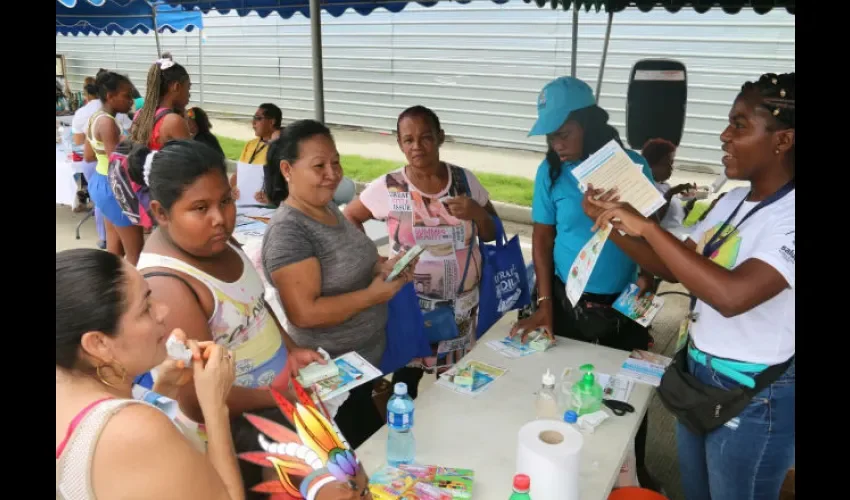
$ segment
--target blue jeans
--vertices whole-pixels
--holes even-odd
[[[678,452],[683,488],[686,500],[776,500],[788,470],[794,465],[795,455],[795,362],[792,362],[786,372],[774,383],[756,395],[742,413],[719,428],[704,436],[695,435],[680,424],[677,425]],[[712,369],[696,362],[688,357],[689,372],[704,383],[727,389],[738,387],[737,383]]]

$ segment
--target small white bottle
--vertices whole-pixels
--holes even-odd
[[[542,385],[541,389],[538,393],[535,405],[536,415],[536,419],[549,419],[560,420],[558,413],[558,403],[555,391],[555,377],[548,368],[547,372],[542,375]]]

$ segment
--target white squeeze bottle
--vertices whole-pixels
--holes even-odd
[[[535,406],[537,419],[559,419],[557,397],[555,391],[555,377],[548,368],[547,372],[542,375],[542,386],[538,394]]]

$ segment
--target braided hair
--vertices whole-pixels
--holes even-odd
[[[759,105],[768,111],[772,117],[772,123],[768,124],[769,130],[773,131],[791,129],[795,129],[795,99],[796,95],[795,82],[795,73],[776,74],[770,73],[764,74],[755,82],[747,82],[742,86],[741,93],[754,92],[762,98]],[[788,152],[788,158],[795,165],[795,147],[792,145]]]
[[[762,101],[759,105],[768,110],[775,120],[774,130],[795,129],[795,73],[787,73],[778,75],[773,73],[763,74],[756,82],[746,82],[741,89],[741,94],[750,91],[754,92],[761,96]]]
[[[178,63],[174,63],[165,70],[160,68],[160,62],[167,59],[162,59],[153,64],[148,71],[146,85],[145,104],[139,112],[131,131],[131,139],[140,144],[148,144],[153,131],[155,117],[157,109],[162,98],[168,93],[169,87],[172,83],[183,83],[189,81],[189,75],[185,68]]]

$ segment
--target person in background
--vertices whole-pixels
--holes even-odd
[[[191,80],[185,68],[167,56],[151,65],[147,75],[145,105],[136,112],[130,136],[135,143],[144,145],[153,150],[158,150],[170,140],[190,138],[189,128],[184,116],[190,98]]]
[[[387,303],[413,276],[410,268],[390,283],[384,281],[396,259],[382,261],[373,242],[345,218],[331,199],[343,175],[338,153],[330,131],[325,125],[312,120],[302,120],[290,124],[273,143],[264,172],[266,197],[279,206],[271,219],[263,239],[262,262],[267,281],[275,286],[290,326],[289,332],[299,345],[314,348],[323,347],[333,358],[354,350],[375,366],[379,366],[386,345]],[[352,390],[334,418],[354,450],[383,425],[383,421],[372,399],[372,384],[366,383]]]
[[[230,425],[225,402],[234,379],[234,360],[227,350],[212,343],[187,342],[193,357],[192,370],[179,370],[176,378],[191,377],[205,420],[209,444],[206,453],[199,452],[166,415],[156,408],[132,398],[132,379],[137,375],[166,364],[165,342],[171,331],[162,323],[169,307],[151,297],[147,283],[134,267],[113,254],[93,249],[74,249],[56,253],[56,482],[57,498],[77,499],[120,498],[130,491],[138,498],[202,498],[222,500],[240,500],[245,498],[230,434]]]
[[[271,103],[263,103],[258,108],[252,118],[252,125],[256,138],[247,142],[244,147],[239,159],[239,163],[262,166],[266,164],[269,143],[279,137],[282,125],[282,112],[279,107]],[[264,191],[260,190],[255,193],[245,193],[257,202],[263,204],[270,203]],[[237,173],[233,173],[230,178],[230,183],[235,189],[237,186]],[[237,188],[234,193],[235,199],[239,199],[241,194]]]
[[[89,182],[97,164],[96,160],[92,161],[85,161],[84,156],[86,137],[86,129],[89,120],[94,112],[100,109],[102,105],[98,96],[98,91],[95,78],[91,77],[86,77],[83,89],[83,99],[86,104],[78,109],[75,113],[71,123],[72,137],[72,159],[74,174],[78,184],[78,191],[83,190],[83,185]],[[98,236],[97,247],[106,250],[106,231],[103,213],[95,206],[94,213],[96,228]]]
[[[478,290],[480,283],[482,262],[477,240],[492,241],[495,236],[495,226],[492,218],[496,215],[487,191],[471,171],[441,161],[439,150],[446,136],[434,111],[422,106],[414,106],[402,112],[397,120],[397,141],[408,162],[406,166],[379,178],[369,184],[356,200],[346,206],[345,217],[362,231],[364,222],[373,219],[386,221],[392,256],[407,251],[417,243],[429,249],[422,254],[414,271],[414,280],[423,314],[447,303],[453,309],[459,337],[432,345],[433,357],[416,359],[393,375],[393,384],[404,381],[412,398],[418,396],[418,386],[424,373],[439,374],[449,369],[474,346],[478,312]],[[446,249],[445,240],[438,237],[431,240],[415,237],[416,231],[426,227],[434,228],[441,235],[463,234],[463,238]],[[462,277],[466,271],[464,283],[455,283],[450,276]],[[445,269],[450,261],[454,268],[450,273]]]
[[[158,224],[146,243],[137,266],[148,281],[153,298],[170,305],[172,311],[163,319],[167,328],[180,328],[189,338],[200,342],[212,341],[232,351],[236,362],[235,385],[227,401],[231,418],[239,419],[232,424],[237,452],[257,451],[257,432],[240,416],[248,411],[281,423],[287,422],[267,387],[287,393],[290,374],[314,361],[325,362],[317,352],[298,348],[285,332],[264,299],[264,288],[258,274],[240,248],[230,243],[236,215],[222,155],[205,145],[195,141],[171,141],[156,153],[141,145],[128,156],[131,176],[150,188],[152,213]],[[190,383],[177,396],[182,411],[191,419],[201,422],[204,415]],[[248,488],[261,481],[259,466],[242,462],[242,475]]]
[[[107,251],[124,257],[135,266],[143,244],[143,231],[141,227],[134,225],[123,212],[114,195],[108,179],[109,155],[113,153],[122,137],[121,128],[114,116],[118,113],[127,113],[132,107],[131,89],[133,85],[126,76],[111,72],[100,72],[97,80],[98,92],[102,107],[91,116],[86,133],[87,141],[85,145],[84,160],[88,162],[96,160],[96,167],[89,180],[88,190],[95,207],[101,211],[105,218]]]
[[[764,74],[755,82],[745,82],[729,113],[729,124],[720,136],[726,177],[750,182],[750,186],[731,190],[682,243],[627,205],[611,199],[610,193],[589,192],[584,201],[585,212],[600,226],[610,223],[627,235],[611,232],[612,241],[641,265],[670,282],[680,282],[695,297],[689,322],[686,371],[696,379],[693,397],[700,401],[699,391],[733,391],[743,386],[737,380],[753,379],[772,366],[779,374],[729,421],[704,435],[697,435],[679,422],[677,436],[681,474],[685,497],[691,500],[746,500],[778,498],[788,469],[795,463],[795,173],[795,74]]]
[[[206,112],[201,107],[194,107],[187,110],[186,115],[188,122],[189,130],[191,135],[194,140],[204,143],[224,156],[224,153],[216,136],[210,132],[212,126]]]
[[[547,84],[538,96],[538,118],[528,135],[545,135],[548,148],[545,158],[537,170],[532,205],[533,232],[532,250],[537,286],[537,310],[529,317],[518,321],[510,333],[526,335],[539,327],[550,336],[561,336],[627,351],[650,348],[651,338],[647,329],[613,309],[612,305],[625,288],[636,280],[641,293],[654,287],[654,276],[644,271],[638,272],[637,263],[614,244],[605,243],[597,259],[596,265],[577,304],[573,306],[566,296],[565,285],[570,268],[584,246],[592,237],[593,220],[585,215],[582,208],[583,195],[570,171],[613,139],[622,146],[618,131],[608,123],[609,114],[597,105],[592,90],[584,81],[571,77],[560,77]],[[645,455],[648,421],[645,417],[634,440],[639,484],[656,491],[661,489],[645,468]],[[627,154],[649,180],[654,180],[647,161],[637,152],[626,149]]]
[[[693,184],[680,184],[672,187],[667,182],[673,173],[676,147],[673,143],[665,139],[658,138],[647,141],[642,150],[642,154],[649,164],[655,181],[655,186],[664,197],[667,204],[657,211],[656,215],[662,227],[679,235],[685,230],[683,222],[687,215],[687,208],[676,195],[689,192],[697,187]]]

